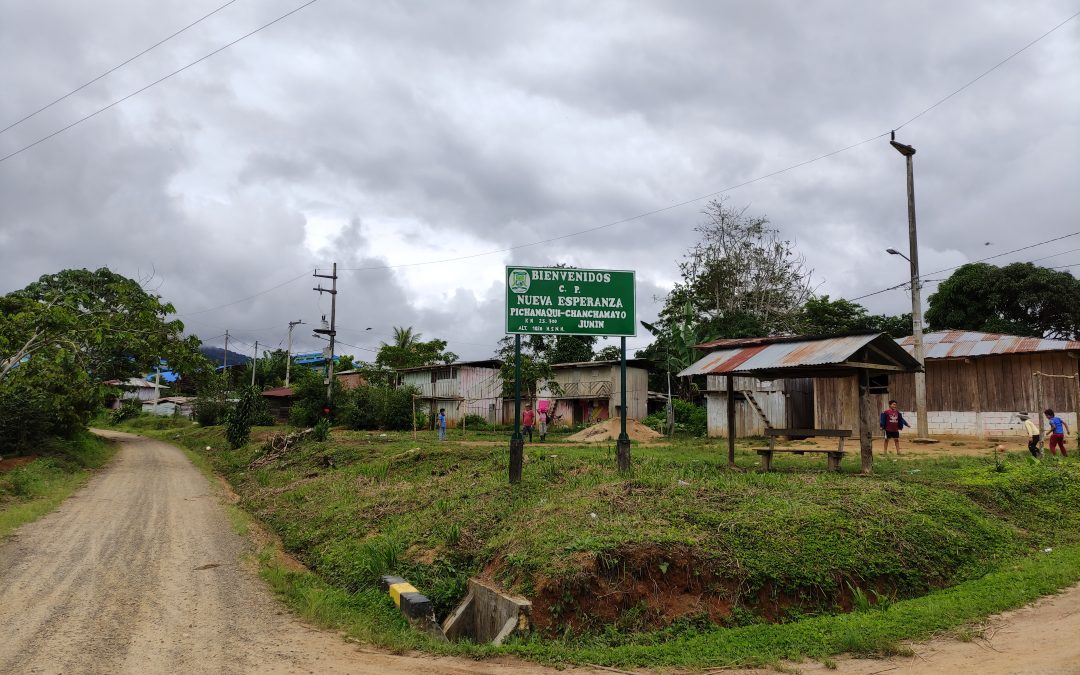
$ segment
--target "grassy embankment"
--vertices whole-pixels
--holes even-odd
[[[84,483],[94,470],[104,465],[113,455],[115,446],[87,432],[69,440],[54,439],[43,443],[31,460],[25,463],[19,462],[19,458],[5,457],[10,468],[0,471],[0,537],[5,536],[18,526],[37,519],[54,509]]]
[[[612,447],[530,444],[523,484],[506,485],[508,455],[504,437],[470,433],[470,443],[415,441],[408,435],[335,431],[328,443],[306,443],[282,458],[252,470],[248,466],[263,453],[259,441],[237,451],[227,450],[219,428],[157,433],[204,455],[232,484],[246,507],[280,536],[285,549],[308,566],[313,574],[268,562],[264,575],[291,604],[310,619],[345,629],[362,639],[396,649],[421,648],[463,654],[514,653],[552,662],[577,662],[616,666],[749,664],[843,652],[886,653],[902,640],[923,637],[1026,602],[1080,580],[1080,462],[1030,462],[1018,452],[997,463],[986,457],[937,456],[877,462],[874,478],[854,477],[856,463],[849,460],[843,475],[827,475],[818,456],[778,458],[776,474],[729,472],[719,446],[692,439],[664,447],[635,447],[632,476],[616,474]],[[411,630],[375,586],[379,574],[401,573],[434,600],[441,618],[462,596],[467,578],[481,573],[533,600],[538,634],[499,649],[473,645],[436,645]],[[737,462],[751,468],[758,457],[741,447]]]

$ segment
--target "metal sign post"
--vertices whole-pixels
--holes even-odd
[[[520,481],[522,456],[524,443],[520,432],[521,403],[520,396],[520,343],[522,334],[603,336],[621,338],[620,380],[621,384],[621,431],[617,443],[617,463],[620,471],[630,471],[630,441],[627,432],[626,338],[637,335],[635,272],[631,271],[516,266],[506,268],[506,334],[515,334],[515,424],[511,444],[510,479],[512,483]]]

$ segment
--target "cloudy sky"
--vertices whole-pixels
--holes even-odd
[[[237,347],[282,344],[290,319],[314,323],[329,310],[329,297],[316,295],[311,271],[338,262],[340,339],[372,349],[396,326],[412,326],[426,337],[442,337],[464,358],[487,358],[502,330],[504,264],[555,265],[637,270],[640,317],[652,318],[695,234],[705,196],[721,196],[768,218],[804,255],[823,294],[853,298],[904,281],[907,263],[883,250],[907,247],[903,158],[882,138],[748,185],[739,184],[889,132],[1080,10],[1075,1],[839,2],[432,2],[320,0],[262,31],[40,144],[0,161],[0,293],[20,288],[40,275],[67,268],[104,266],[147,282],[175,306],[190,331],[219,346],[228,327]],[[1075,19],[898,132],[898,140],[914,145],[922,270],[932,272],[1080,230],[1080,21]],[[31,113],[222,5],[226,0],[0,1],[0,129]],[[304,0],[236,0],[203,22],[0,136],[0,157],[7,156],[300,6]],[[997,259],[1062,266],[1080,263],[1080,235]],[[911,307],[901,288],[861,300],[873,311],[897,313]],[[306,329],[296,331],[299,349],[321,347]]]

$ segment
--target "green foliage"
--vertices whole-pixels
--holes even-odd
[[[226,383],[225,376],[220,376],[207,381],[199,391],[193,406],[195,415],[195,420],[202,426],[208,427],[220,424],[226,419],[232,406],[226,399]]]
[[[621,360],[622,351],[619,345],[608,345],[597,351],[594,357],[594,360],[599,361],[604,361]]]
[[[838,335],[856,332],[872,331],[883,332],[895,338],[905,337],[911,334],[912,322],[910,313],[899,316],[871,315],[862,305],[842,299],[832,300],[827,295],[809,299],[803,307],[799,319],[799,332],[808,335]]]
[[[421,334],[413,332],[412,328],[394,327],[394,343],[381,343],[380,347],[376,356],[376,365],[382,368],[397,369],[439,364],[449,364],[457,360],[457,355],[452,352],[446,351],[447,341],[437,339],[426,342],[420,341]]]
[[[539,381],[553,381],[555,375],[547,355],[556,342],[554,337],[535,334],[521,335],[521,390],[524,397],[536,397]],[[500,340],[497,349],[497,356],[502,362],[500,369],[500,377],[503,383],[502,396],[513,396],[515,384],[515,336],[509,335]]]
[[[329,420],[325,419],[322,419],[317,422],[313,428],[313,438],[318,442],[324,442],[328,440],[330,434],[331,426]]]
[[[0,456],[31,450],[45,438],[71,438],[84,428],[103,403],[103,388],[92,382],[88,374],[79,368],[75,359],[66,351],[40,350],[12,371],[0,384]]]
[[[413,395],[418,393],[415,388],[407,387],[394,388],[382,386],[361,385],[351,391],[348,401],[340,410],[342,421],[351,428],[367,430],[404,430],[411,429],[413,424],[413,415],[412,411]],[[426,428],[426,421],[423,425],[418,422],[418,428]],[[423,411],[417,411],[418,420]]]
[[[705,437],[707,433],[707,409],[703,406],[679,399],[672,400],[675,423],[676,432],[694,437]],[[667,417],[666,412],[661,410],[643,419],[642,423],[651,428],[662,433],[666,431]]]
[[[249,386],[241,389],[238,401],[229,413],[227,419],[226,438],[232,448],[240,448],[247,444],[250,436],[250,429],[259,415],[259,406],[264,403],[258,389]]]
[[[492,428],[492,426],[485,417],[477,414],[467,414],[463,420],[465,428],[474,430]]]
[[[118,424],[126,420],[137,417],[142,414],[142,405],[140,400],[136,399],[125,399],[118,408],[113,411],[110,416],[110,423],[114,425]]]
[[[324,415],[323,411],[327,404],[326,398],[327,388],[321,373],[305,369],[294,370],[293,394],[293,401],[289,414],[289,424],[299,427],[313,427]],[[351,395],[347,394],[340,381],[335,378],[332,387],[333,399],[336,405],[332,406],[331,422],[335,419],[339,411],[349,407]]]
[[[115,448],[104,441],[85,432],[78,432],[69,440],[48,439],[39,443],[35,448],[38,457],[32,461],[0,475],[0,539],[14,528],[47,513],[75,490],[89,475],[88,471],[102,466],[113,454]]]
[[[583,362],[592,360],[594,356],[593,349],[598,339],[596,336],[558,335],[554,337],[553,344],[547,355],[548,362],[552,364]]]
[[[1067,272],[1038,267],[1030,263],[1014,263],[1001,268],[985,263],[962,265],[929,296],[929,308],[925,316],[928,324],[935,330],[960,329],[1062,339],[1076,339],[1080,334],[1080,281]]]
[[[252,511],[259,512],[293,552],[321,577],[317,614],[343,612],[387,643],[416,646],[417,636],[384,622],[387,603],[367,602],[381,573],[401,574],[434,600],[440,617],[462,596],[466,579],[485,569],[500,584],[559,611],[574,631],[554,641],[546,632],[499,650],[542,659],[622,666],[710,666],[833,654],[846,648],[869,654],[891,649],[894,641],[931,633],[1021,603],[1080,578],[1080,463],[1028,463],[1019,454],[1006,456],[1007,472],[998,473],[989,457],[903,457],[897,462],[878,462],[873,478],[831,474],[814,458],[777,457],[775,473],[730,472],[709,441],[686,438],[661,447],[635,446],[632,476],[619,475],[611,458],[595,448],[560,445],[556,459],[531,446],[522,483],[506,485],[506,455],[481,446],[418,446],[410,434],[338,432],[320,451],[302,451],[291,464],[267,473],[245,470],[256,449],[208,453]],[[622,624],[609,626],[580,616],[576,601],[601,576],[625,589],[687,576],[702,574],[702,592],[718,594],[734,604],[728,629],[691,616],[659,629],[648,605]],[[837,598],[851,599],[849,586],[862,589],[869,610],[836,616]],[[199,429],[184,436],[189,447],[220,446],[220,430]],[[769,602],[784,601],[783,625],[770,624]],[[748,468],[758,458],[745,444],[737,451],[737,463]],[[426,648],[458,651],[479,647],[422,643]],[[1055,552],[1030,559],[1025,556],[1051,545]],[[297,581],[308,592],[315,580]],[[306,607],[302,592],[292,601]]]
[[[703,214],[706,220],[695,228],[701,240],[690,249],[680,267],[681,280],[669,295],[661,314],[661,325],[666,326],[681,319],[683,305],[689,302],[698,321],[722,320],[737,316],[753,322],[765,335],[791,331],[797,322],[797,315],[805,300],[811,297],[810,274],[791,242],[782,240],[766,218],[749,215],[746,209],[734,209],[719,199],[707,203]]]
[[[162,358],[179,371],[204,372],[207,360],[198,353],[198,338],[183,338],[183,323],[166,318],[174,312],[173,306],[146,292],[138,282],[104,269],[94,270],[67,270],[45,276],[21,290],[0,297],[0,445],[8,447],[25,447],[50,436],[69,437],[84,427],[93,411],[100,405],[106,391],[103,381],[143,375],[160,365]]]

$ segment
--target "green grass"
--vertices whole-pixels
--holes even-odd
[[[53,510],[84,483],[94,470],[104,465],[113,455],[116,447],[89,433],[84,433],[71,440],[54,440],[44,443],[37,458],[12,470],[0,474],[0,537],[4,537],[17,527],[37,519]]]
[[[301,573],[267,559],[263,574],[290,605],[311,621],[343,629],[362,640],[400,650],[419,648],[473,656],[510,652],[553,663],[593,663],[612,666],[707,666],[769,663],[781,659],[895,651],[898,642],[965,624],[1076,582],[1080,571],[1080,461],[1029,462],[1018,452],[997,463],[989,457],[930,456],[878,460],[873,478],[854,477],[857,463],[849,461],[842,476],[825,473],[821,458],[778,457],[774,474],[729,471],[721,445],[693,438],[660,447],[634,447],[631,476],[615,473],[613,446],[528,445],[523,483],[508,486],[506,435],[472,431],[465,437],[476,444],[437,444],[422,436],[334,431],[326,443],[308,442],[279,460],[251,471],[246,468],[261,452],[258,441],[238,450],[228,449],[218,428],[155,431],[160,438],[180,441],[229,480],[246,508],[280,537],[285,550],[313,570]],[[541,632],[500,649],[466,644],[439,645],[411,630],[375,585],[380,574],[402,574],[432,599],[441,618],[463,596],[467,579],[482,572],[531,599]],[[679,616],[663,615],[655,602],[668,588],[718,600],[714,606],[687,604]],[[741,443],[737,463],[752,470],[758,457]],[[590,599],[600,595],[621,606],[613,617]]]

